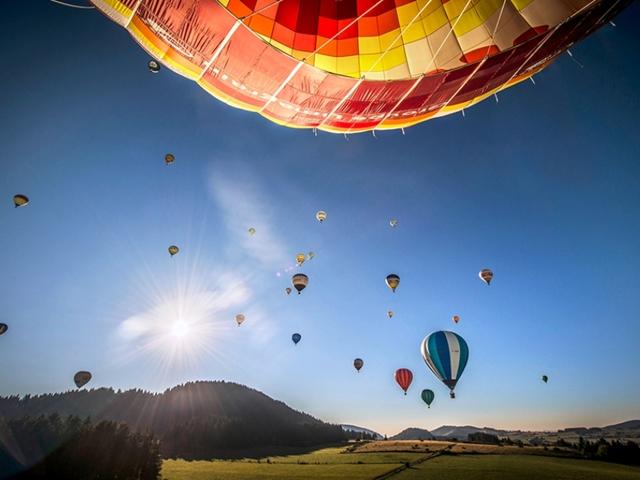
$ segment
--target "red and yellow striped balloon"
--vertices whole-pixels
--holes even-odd
[[[378,129],[402,128],[436,117],[459,111],[535,74],[570,46],[613,18],[631,0],[90,0],[106,15],[125,28],[151,55],[176,72],[195,81],[214,96],[236,107],[256,112],[281,125],[349,133]]]

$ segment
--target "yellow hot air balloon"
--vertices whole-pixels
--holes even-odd
[[[326,220],[327,216],[327,212],[321,210],[316,213],[316,219],[321,223]]]
[[[235,321],[236,321],[238,326],[240,326],[245,320],[245,315],[241,314],[237,314],[235,317]]]
[[[248,229],[248,233],[253,236],[254,234],[255,236],[256,230],[256,229],[252,227],[251,227]]]
[[[479,272],[479,277],[489,286],[491,282],[493,277],[493,273],[491,269],[484,269]]]
[[[29,198],[26,196],[22,194],[18,194],[14,195],[13,200],[14,205],[16,208],[26,206],[29,202]]]
[[[304,253],[300,253],[296,255],[296,262],[298,265],[302,265],[304,262],[306,258],[306,256]]]
[[[300,273],[298,274],[293,275],[292,279],[292,283],[294,287],[298,292],[299,295],[303,289],[304,290],[308,284],[308,279],[307,275]]]
[[[176,245],[172,245],[168,247],[168,251],[170,254],[172,256],[176,255],[180,251],[179,247],[175,246]]]
[[[400,282],[400,279],[398,275],[394,274],[391,274],[387,276],[385,281],[387,285],[394,293]]]
[[[169,153],[168,152],[165,156],[165,164],[168,165],[173,164],[175,161],[175,157],[173,154]]]
[[[387,313],[388,317],[391,318],[394,316],[394,312],[390,310]]]

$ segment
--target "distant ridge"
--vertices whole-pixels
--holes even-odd
[[[442,439],[447,439],[456,438],[460,440],[466,440],[469,434],[478,433],[486,433],[500,436],[503,435],[507,435],[509,432],[505,430],[500,430],[489,427],[461,426],[453,426],[445,425],[431,431],[434,437]]]
[[[430,432],[428,430],[414,427],[411,427],[404,430],[390,438],[390,440],[430,440],[434,439],[434,435]]]
[[[372,430],[366,428],[348,424],[341,424],[342,429],[347,432],[364,433],[373,436],[373,438],[378,440],[385,438],[381,434]]]

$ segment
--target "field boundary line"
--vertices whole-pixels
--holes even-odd
[[[412,467],[413,466],[421,464],[428,460],[435,458],[441,455],[446,451],[450,450],[454,445],[450,445],[445,448],[434,453],[418,459],[412,462],[407,462],[404,464],[389,471],[375,477],[371,480],[386,480]]]

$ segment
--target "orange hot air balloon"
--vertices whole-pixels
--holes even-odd
[[[452,319],[456,324],[459,323],[460,319],[461,318],[457,315],[454,315],[452,318]]]
[[[631,0],[514,1],[380,0],[90,0],[108,18],[125,28],[157,61],[201,86],[206,92],[235,107],[256,112],[280,125],[345,133],[402,128],[465,109],[538,73],[568,48],[614,18]]]

